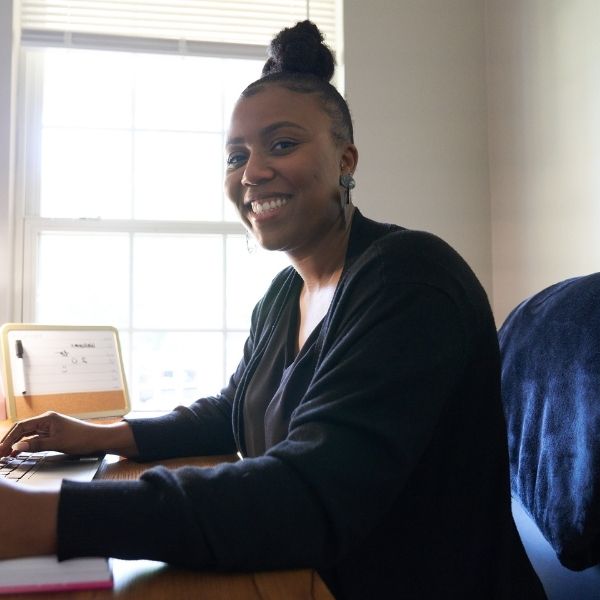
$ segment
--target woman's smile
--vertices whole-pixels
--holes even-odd
[[[249,220],[258,223],[276,218],[281,213],[283,208],[288,204],[291,195],[277,194],[273,194],[256,199],[245,203]]]

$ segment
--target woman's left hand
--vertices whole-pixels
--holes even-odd
[[[2,515],[0,522],[0,559],[12,558],[33,555],[56,554],[56,527],[59,491],[37,490],[27,489],[18,485],[5,481],[0,481],[0,508]]]

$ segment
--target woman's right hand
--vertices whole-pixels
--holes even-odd
[[[136,456],[137,449],[130,426],[125,422],[108,425],[95,424],[54,412],[48,412],[39,416],[16,422],[0,442],[0,456],[14,455],[21,451],[34,452],[49,450],[82,455],[104,452],[113,452],[128,456]]]

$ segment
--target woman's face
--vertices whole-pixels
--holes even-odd
[[[355,158],[354,146],[336,144],[331,133],[332,125],[330,117],[323,111],[315,94],[296,93],[276,85],[267,85],[264,90],[238,101],[232,116],[226,148],[227,166],[225,185],[227,195],[240,213],[243,222],[264,248],[301,255],[310,252],[310,247],[335,227],[341,218],[339,178],[342,171],[341,163],[345,163],[345,170],[354,170]]]

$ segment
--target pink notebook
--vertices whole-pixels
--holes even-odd
[[[104,558],[80,558],[59,562],[55,556],[38,556],[25,558],[4,560],[0,562],[0,594],[7,594],[41,592],[112,588],[113,582],[109,561]]]

